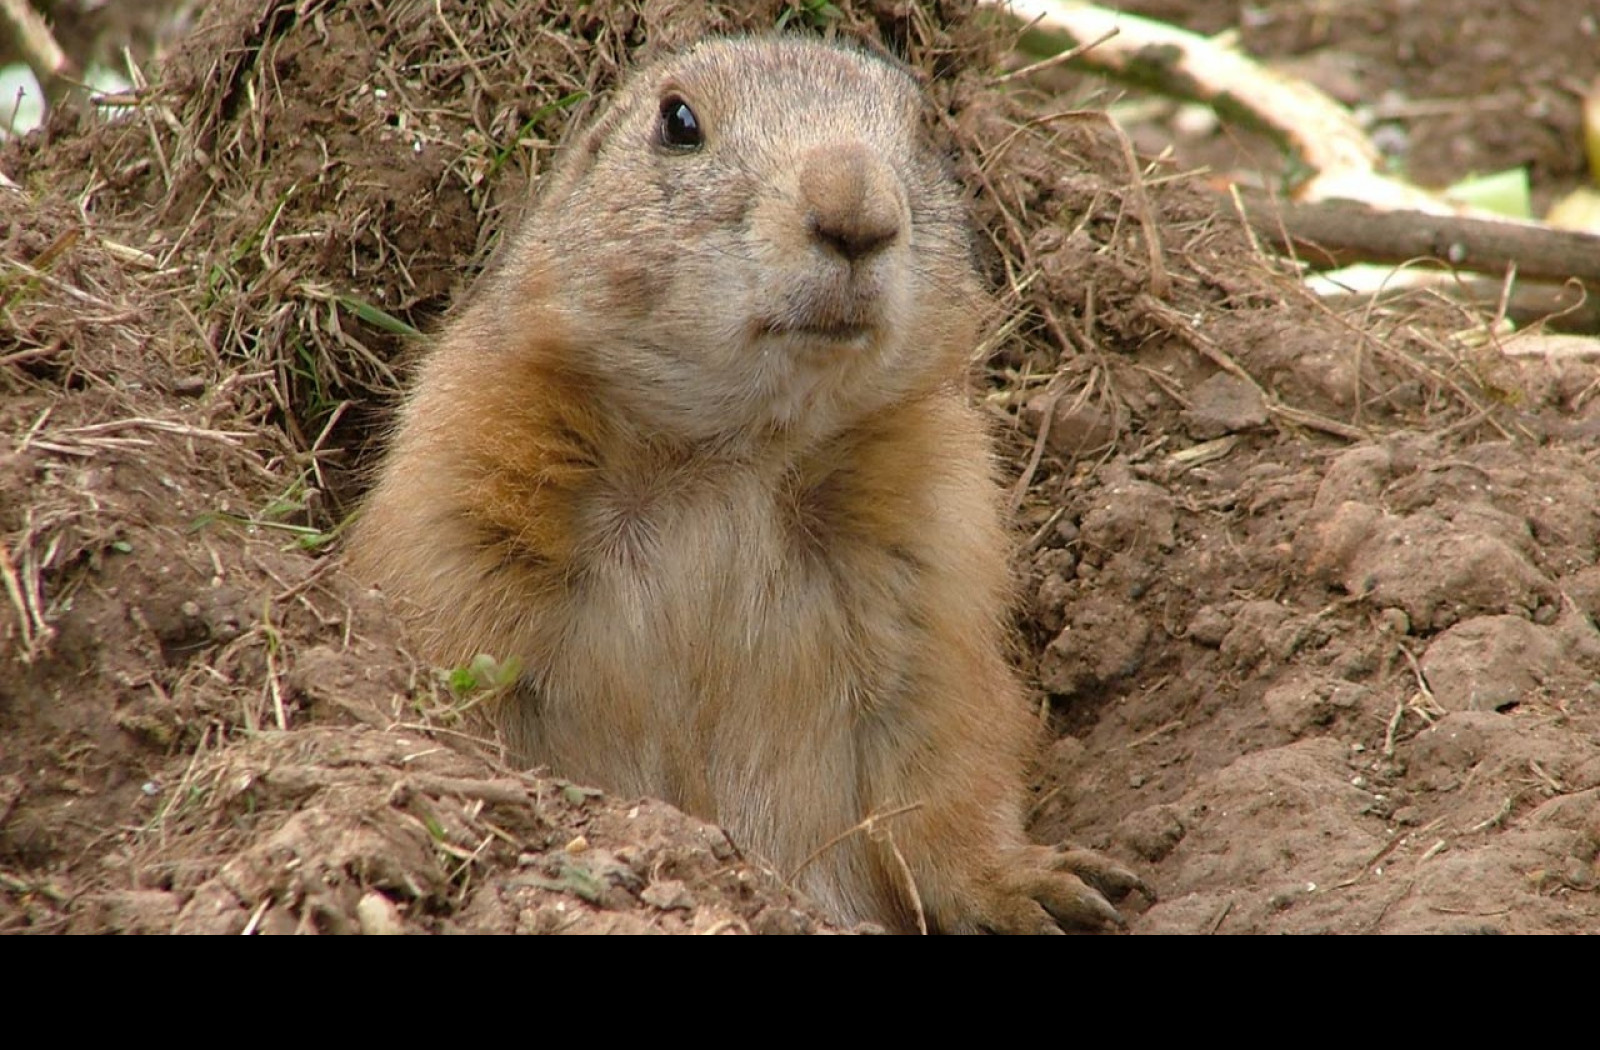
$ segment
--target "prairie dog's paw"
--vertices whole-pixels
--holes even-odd
[[[1126,922],[1112,904],[1134,889],[1153,901],[1153,894],[1136,874],[1113,860],[1088,850],[1029,847],[1008,852],[1003,858],[979,926],[992,932],[1010,934],[1054,934],[1066,929],[1098,931],[1125,927]]]

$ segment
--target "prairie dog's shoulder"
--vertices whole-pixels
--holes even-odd
[[[411,530],[435,544],[452,539],[484,547],[500,541],[495,531],[504,531],[525,549],[521,553],[544,561],[560,553],[549,526],[532,532],[524,520],[536,511],[540,518],[558,520],[562,496],[581,484],[593,466],[602,435],[604,395],[585,374],[562,366],[574,353],[563,337],[548,329],[544,336],[507,347],[457,326],[427,358],[395,431],[388,469],[380,479],[361,524],[362,532],[391,535]],[[394,547],[387,544],[358,544],[357,549]],[[478,530],[476,536],[455,535],[470,526]]]
[[[385,466],[351,532],[350,555],[354,570],[382,585],[423,629],[425,650],[439,663],[450,664],[483,652],[516,653],[520,639],[514,613],[533,597],[558,588],[575,546],[577,507],[592,471],[603,428],[598,397],[582,374],[559,366],[571,351],[552,324],[544,339],[508,344],[458,321],[426,358],[394,433]]]

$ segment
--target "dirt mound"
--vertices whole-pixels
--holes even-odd
[[[512,773],[403,728],[313,727],[265,732],[190,764],[180,785],[185,801],[164,811],[128,860],[160,888],[116,889],[90,895],[67,928],[88,931],[219,933],[259,932],[700,933],[805,933],[827,928],[792,899],[777,876],[749,865],[721,831],[648,799],[622,807],[585,788]]]
[[[724,835],[655,803],[616,799],[505,769],[472,715],[485,675],[415,666],[376,599],[341,569],[336,533],[415,342],[484,262],[554,142],[630,58],[716,30],[840,32],[906,57],[927,75],[975,205],[1005,321],[983,354],[984,384],[1014,475],[1025,657],[1053,741],[1040,761],[1032,831],[1043,841],[1073,839],[1133,862],[1161,893],[1135,931],[1600,929],[1600,714],[1594,682],[1600,668],[1600,490],[1591,364],[1510,359],[1450,338],[1479,320],[1426,300],[1348,316],[1330,312],[1251,240],[1201,184],[1165,163],[1132,163],[1116,130],[1027,89],[1002,94],[990,82],[1011,30],[963,4],[732,8],[684,2],[497,5],[258,1],[214,6],[127,120],[86,129],[61,123],[0,153],[0,167],[21,189],[0,189],[0,578],[0,930],[813,931],[827,926]],[[1600,58],[1572,43],[1577,78],[1600,74]]]

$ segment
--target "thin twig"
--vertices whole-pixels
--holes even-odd
[[[1120,28],[1113,27],[1095,40],[1075,46],[1070,49],[992,79],[991,86],[995,87],[1065,64],[1108,41],[1120,33]]]
[[[824,854],[851,836],[865,832],[869,833],[880,823],[918,810],[923,807],[923,803],[917,802],[897,807],[881,814],[870,814],[859,823],[831,838],[805,858],[788,876],[786,881],[793,883],[803,871]]]

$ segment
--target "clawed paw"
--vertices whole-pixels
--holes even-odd
[[[1125,927],[1126,922],[1112,903],[1137,889],[1147,900],[1155,900],[1152,891],[1136,874],[1115,861],[1089,850],[1030,847],[1009,854],[999,875],[995,905],[983,921],[983,926],[995,933],[1052,934],[1067,929],[1098,931]]]

